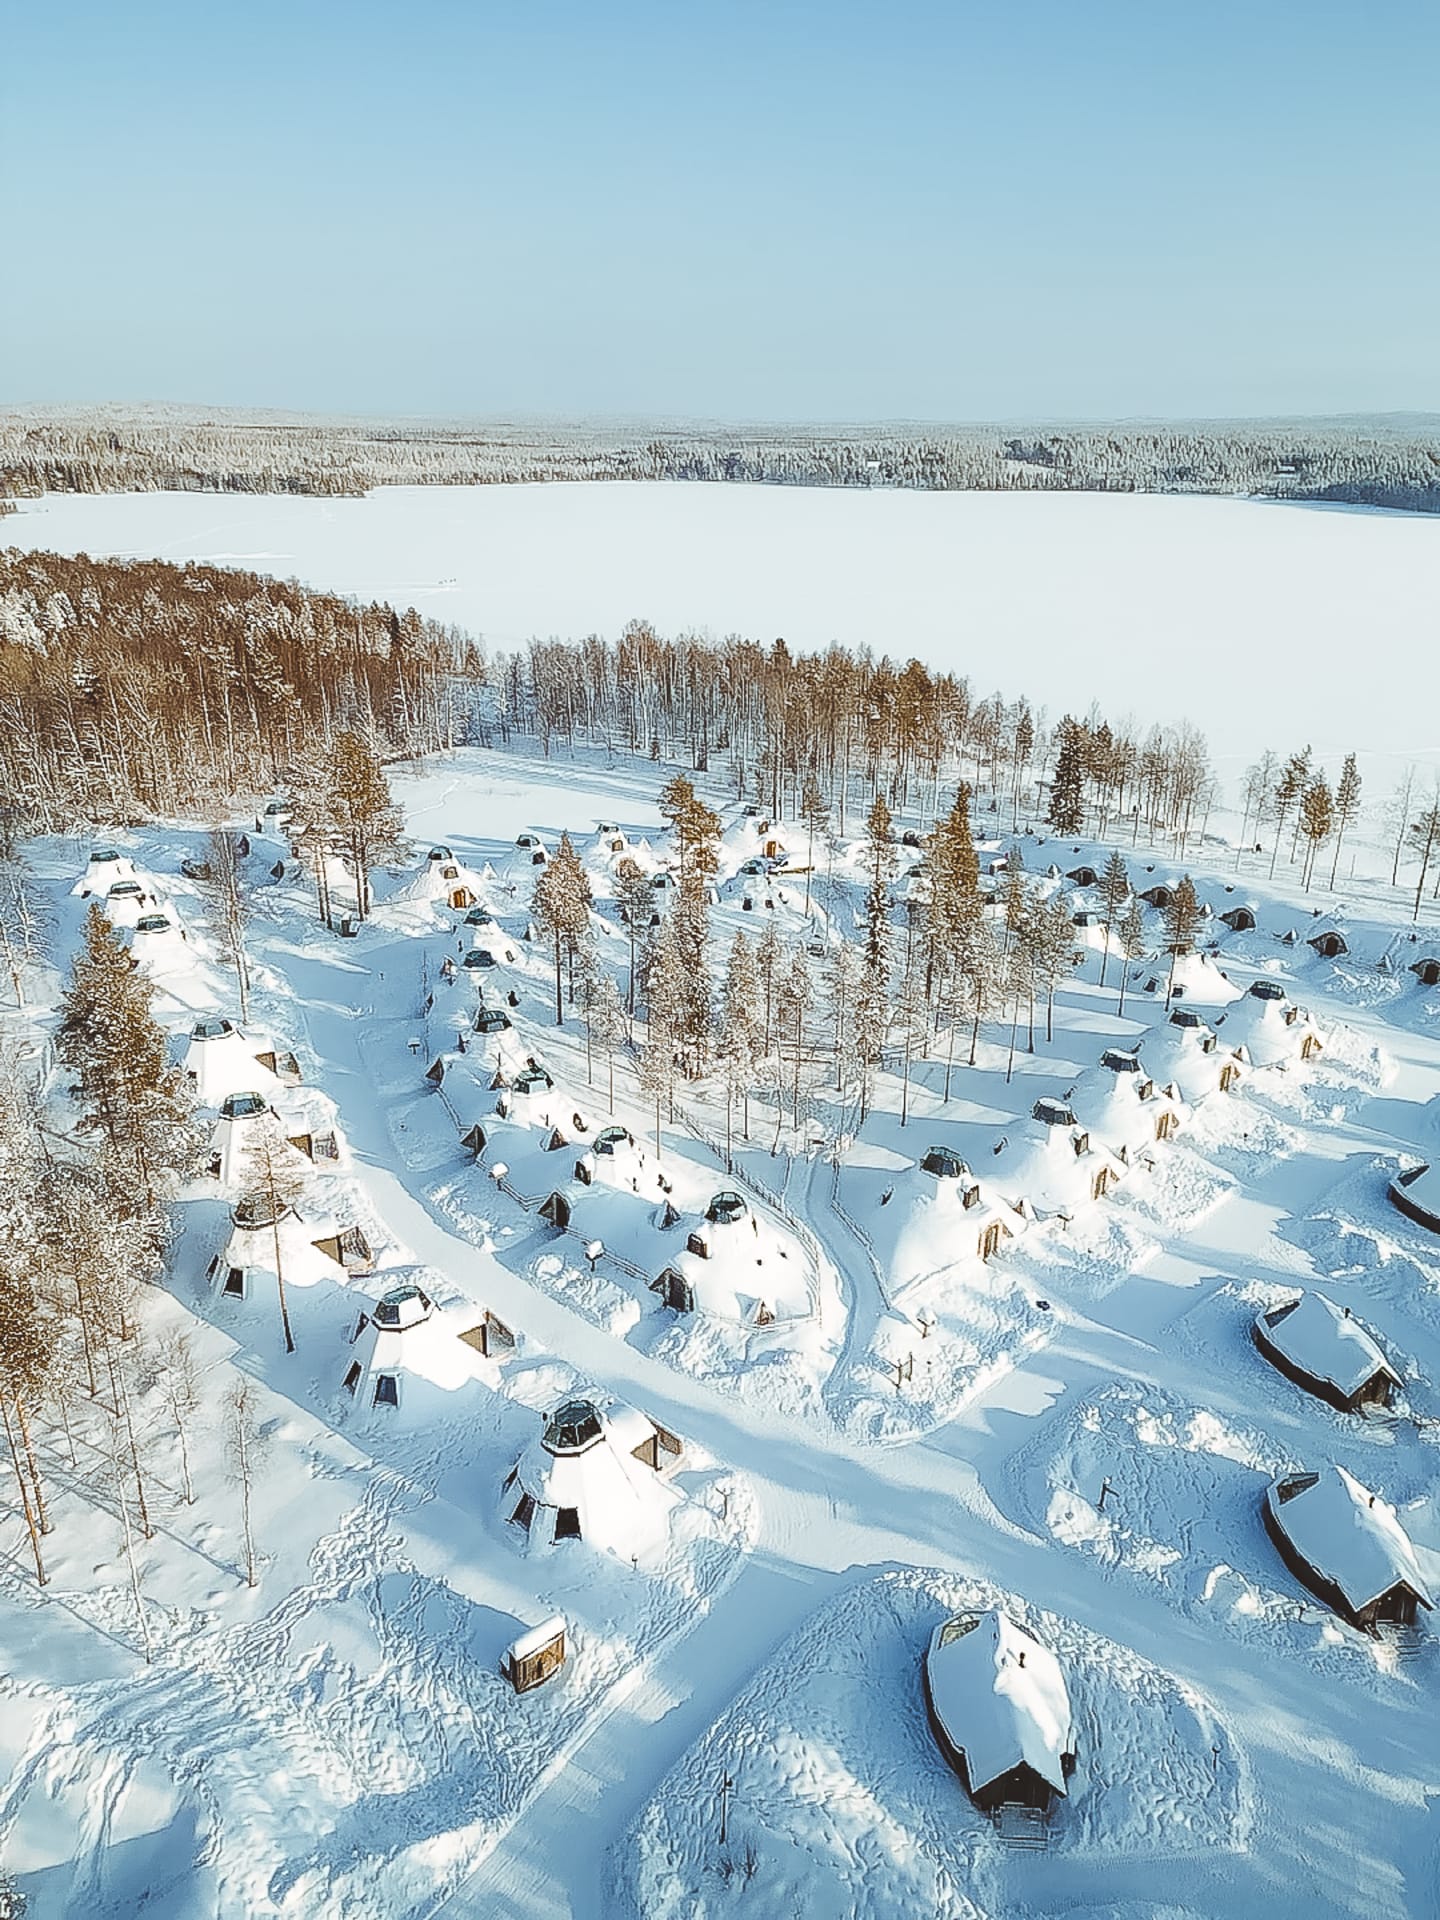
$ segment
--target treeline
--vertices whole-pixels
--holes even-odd
[[[0,550],[0,799],[27,829],[73,828],[77,821],[124,823],[162,813],[222,808],[232,796],[273,786],[343,728],[359,728],[387,753],[414,753],[453,745],[467,726],[468,703],[484,668],[460,635],[384,605],[356,606],[342,598],[243,571],[154,561],[119,561]]]
[[[48,492],[183,490],[354,496],[381,485],[476,484],[580,479],[667,480],[987,491],[1100,491],[1229,494],[1440,512],[1440,435],[1424,424],[1378,419],[1063,427],[1017,432],[1000,427],[801,427],[581,426],[335,421],[113,408],[78,412],[28,411],[0,417],[0,495],[33,496]]]
[[[1026,698],[977,697],[963,677],[836,646],[821,654],[796,655],[779,639],[768,648],[743,639],[663,638],[644,622],[632,622],[615,643],[594,635],[574,644],[536,641],[491,663],[497,731],[538,735],[544,748],[588,742],[662,759],[686,758],[696,771],[729,770],[737,797],[751,797],[779,816],[807,817],[810,788],[835,812],[837,832],[854,831],[875,793],[883,791],[894,808],[936,818],[941,787],[955,772],[988,795],[997,828],[1015,829],[1038,819],[1057,750],[1068,728],[1073,749],[1065,770],[1076,794],[1062,831],[1106,833],[1122,820],[1133,834],[1174,832],[1180,842],[1201,828],[1215,789],[1204,738],[1193,727],[1136,729],[1091,711],[1083,723],[1066,718],[1050,729]]]

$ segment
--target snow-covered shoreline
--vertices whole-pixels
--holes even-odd
[[[1440,745],[1429,717],[1440,703],[1440,656],[1427,644],[1440,548],[1440,519],[1214,497],[1101,494],[934,493],[668,482],[581,482],[383,489],[358,500],[215,494],[53,495],[22,503],[0,533],[13,546],[230,564],[420,611],[506,648],[536,637],[617,634],[630,618],[645,617],[662,632],[706,631],[813,649],[837,642],[966,674],[981,694],[995,687],[1083,715],[1095,700],[1112,715],[1139,714],[1143,723],[1192,721],[1208,734],[1221,776],[1233,779],[1262,749],[1310,741],[1322,759],[1356,749],[1373,792],[1392,784],[1409,760],[1440,768]]]

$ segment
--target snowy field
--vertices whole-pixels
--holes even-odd
[[[1440,524],[1432,517],[1213,498],[856,491],[669,483],[591,483],[381,490],[357,501],[184,494],[53,496],[24,503],[2,531],[7,545],[232,564],[418,610],[505,646],[542,636],[616,635],[630,618],[646,617],[662,632],[709,631],[816,649],[834,641],[965,673],[978,691],[1043,699],[1053,716],[1098,704],[1113,718],[1195,723],[1208,735],[1221,776],[1232,780],[1261,750],[1312,744],[1322,761],[1356,750],[1373,793],[1392,784],[1409,760],[1440,768],[1440,658],[1431,642]]]
[[[1002,1022],[901,1079],[891,1056],[868,1117],[837,1099],[817,1002],[814,1084],[797,1127],[762,1089],[726,1171],[724,1099],[688,1083],[662,1129],[622,1047],[611,1080],[572,1013],[558,1026],[549,950],[527,937],[535,866],[517,837],[572,834],[596,893],[590,931],[605,969],[623,981],[629,956],[614,904],[615,837],[652,877],[674,863],[655,799],[671,769],[585,751],[544,761],[517,745],[393,771],[411,840],[354,940],[317,925],[312,881],[282,839],[253,834],[253,1034],[296,1052],[305,1083],[276,1097],[294,1130],[335,1133],[335,1157],[307,1175],[306,1215],[365,1233],[373,1273],[308,1260],[291,1275],[296,1352],[285,1353],[272,1297],[228,1298],[208,1276],[235,1193],[208,1175],[184,1192],[164,1287],[146,1293],[147,1336],[191,1328],[206,1389],[188,1464],[156,1381],[138,1394],[157,1527],[127,1576],[118,1502],[74,1464],[106,1444],[98,1410],[37,1433],[57,1523],[42,1593],[18,1514],[0,1506],[0,1863],[29,1895],[31,1920],[249,1920],[701,1920],[735,1917],[1159,1920],[1428,1920],[1440,1910],[1437,1622],[1368,1637],[1311,1596],[1279,1558],[1260,1518],[1272,1477],[1336,1463],[1395,1507],[1433,1594],[1440,1583],[1440,1243],[1386,1200],[1396,1170],[1440,1155],[1440,994],[1411,969],[1440,950],[1434,902],[1416,930],[1369,835],[1337,901],[1211,838],[1192,858],[1208,955],[1181,963],[1184,998],[1244,1069],[1225,1089],[1166,1020],[1160,913],[1124,979],[1086,928],[1047,1033],[1010,1051]],[[354,503],[159,495],[28,502],[5,531],[17,543],[226,561],[417,606],[502,641],[620,627],[627,618],[918,653],[1010,690],[1202,724],[1225,774],[1268,744],[1365,755],[1374,800],[1406,758],[1440,760],[1440,667],[1421,647],[1437,529],[1426,520],[1204,499],[983,496],[594,485],[385,492]],[[1003,1605],[1062,1659],[1077,1719],[1077,1772],[1040,1851],[1008,1847],[967,1798],[928,1731],[919,1677],[930,1630],[954,1608]],[[516,1529],[510,1473],[558,1400],[581,1391],[638,1409],[683,1443],[668,1537],[606,1555],[568,1539],[543,1552]],[[837,842],[808,889],[782,869],[747,877],[757,828],[717,779],[704,791],[723,816],[712,946],[767,924],[811,952],[855,928],[863,850]],[[236,1012],[233,983],[192,880],[201,830],[170,822],[117,838],[184,934],[148,961],[177,1056],[197,1015]],[[1274,1370],[1250,1337],[1255,1314],[1317,1287],[1381,1345],[1401,1384],[1386,1410],[1344,1414]],[[654,1288],[661,1249],[727,1188],[745,1197],[744,1267],[787,1276],[780,1313],[676,1312]],[[392,1409],[345,1395],[357,1310],[402,1280],[428,1289],[445,1322]],[[29,848],[55,916],[51,957],[24,1009],[0,1004],[0,1041],[41,1055],[84,906],[71,892],[91,848],[77,836]],[[247,1588],[217,1406],[237,1375],[256,1382],[267,1458],[256,1500],[261,1580]],[[1094,1146],[1061,1145],[1067,1206],[1003,1198],[1039,1167],[1032,1105],[1072,1098]],[[508,1639],[559,1609],[572,1629],[564,1674],[518,1699],[497,1671]],[[607,1125],[627,1130],[636,1186],[609,1190],[594,1243],[572,1171]],[[1121,1142],[1098,1060],[1118,1046],[1174,1079]],[[1093,907],[1065,876],[1107,848],[1024,836],[1024,866],[1042,891]],[[426,850],[443,843],[487,919],[474,931],[433,881]],[[944,1208],[922,1154],[963,1155],[979,1197]],[[515,1351],[482,1359],[451,1336],[490,1312],[516,1335]],[[511,1025],[482,1043],[467,955],[485,944],[485,1002]],[[1348,950],[1330,959],[1307,944],[1322,899]],[[1130,869],[1175,878],[1168,854],[1139,846]],[[551,1083],[516,1104],[520,1064],[534,1059]],[[982,1258],[976,1225],[999,1217],[1008,1233]],[[541,1211],[552,1191],[571,1195],[578,1225]],[[1233,933],[1219,916],[1241,901],[1257,924]]]
[[[1351,887],[1340,960],[1283,937],[1308,917],[1304,901],[1225,860],[1194,868],[1204,899],[1252,899],[1260,924],[1220,940],[1217,966],[1191,970],[1196,1004],[1217,1023],[1251,979],[1271,979],[1312,1012],[1324,1049],[1197,1101],[1180,1130],[1067,1228],[1036,1220],[988,1266],[966,1258],[914,1205],[916,1156],[938,1143],[987,1171],[1035,1097],[1082,1085],[1103,1045],[1160,1046],[1165,1014],[1140,959],[1121,1018],[1093,951],[1058,997],[1055,1031],[1007,1075],[1003,1036],[987,1035],[945,1099],[940,1063],[916,1064],[906,1127],[895,1074],[840,1159],[773,1147],[765,1100],[739,1167],[753,1206],[818,1254],[821,1315],[754,1340],[704,1315],[676,1317],[613,1262],[590,1264],[459,1144],[453,1106],[484,1091],[426,1081],[438,1013],[424,1006],[457,948],[455,912],[424,894],[425,849],[442,838],[493,908],[518,1046],[547,1063],[567,1101],[611,1117],[573,1021],[557,1029],[547,956],[525,942],[525,834],[571,829],[597,880],[601,952],[621,966],[593,822],[610,819],[639,859],[664,863],[654,768],[468,751],[396,777],[415,852],[377,883],[376,917],[350,942],[320,930],[304,873],[266,878],[284,843],[257,839],[256,1029],[296,1046],[306,1078],[292,1111],[341,1142],[310,1203],[364,1227],[380,1271],[292,1287],[298,1352],[284,1354],[272,1306],[219,1298],[202,1276],[225,1231],[224,1192],[203,1180],[186,1199],[159,1317],[195,1328],[207,1379],[247,1372],[263,1391],[270,1456],[258,1506],[262,1583],[246,1588],[217,1434],[196,1446],[197,1505],[179,1499],[175,1434],[162,1405],[145,1403],[159,1529],[138,1551],[143,1615],[137,1618],[112,1514],[87,1515],[58,1429],[42,1438],[59,1520],[45,1599],[28,1579],[18,1519],[0,1526],[0,1857],[31,1897],[33,1916],[299,1914],[378,1920],[502,1914],[665,1920],[729,1914],[1036,1916],[1428,1915],[1436,1910],[1435,1631],[1366,1638],[1309,1596],[1277,1558],[1258,1514],[1271,1475],[1335,1460],[1395,1505],[1432,1583],[1439,1572],[1440,1246],[1386,1203],[1394,1169],[1440,1147],[1440,994],[1414,979],[1403,907],[1377,882]],[[918,1677],[928,1633],[950,1608],[1000,1603],[1064,1660],[1081,1735],[1074,1789],[1040,1854],[1004,1847],[929,1738]],[[560,1396],[593,1384],[683,1437],[682,1502],[667,1548],[629,1562],[569,1546],[523,1555],[501,1507],[503,1475]],[[348,1405],[339,1387],[357,1300],[415,1278],[458,1315],[491,1308],[519,1337],[514,1355],[435,1385],[411,1382],[400,1415]],[[1350,1306],[1399,1371],[1402,1397],[1384,1416],[1341,1415],[1271,1369],[1248,1336],[1255,1312],[1316,1283]],[[179,826],[121,836],[190,938],[158,977],[158,1009],[181,1043],[197,1011],[232,1007],[198,895],[179,870],[200,836]],[[517,1702],[495,1669],[507,1637],[559,1608],[575,1641],[563,1680]],[[696,1131],[668,1127],[662,1145],[678,1194],[721,1184],[713,1105],[694,1095]],[[84,842],[53,840],[32,853],[56,900],[58,959],[77,937]],[[754,825],[727,809],[716,936],[743,922],[731,872]],[[842,848],[815,912],[841,921],[860,875]],[[620,1063],[613,1116],[648,1142],[654,1116]],[[718,1845],[716,1787],[732,1776],[728,1841]]]

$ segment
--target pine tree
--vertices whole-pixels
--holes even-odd
[[[1323,773],[1315,776],[1305,788],[1300,804],[1298,828],[1306,843],[1306,854],[1302,872],[1302,881],[1305,891],[1309,891],[1315,863],[1320,848],[1334,830],[1335,814],[1334,798],[1328,782]]]
[[[749,1098],[765,1048],[765,1036],[760,1011],[760,982],[754,954],[742,929],[737,931],[731,946],[721,998],[718,1056],[726,1091],[726,1125],[727,1167],[732,1164],[732,1132],[734,1103],[738,1097],[743,1103],[742,1137],[749,1139]]]
[[[1052,777],[1047,819],[1054,830],[1061,835],[1076,835],[1082,830],[1084,815],[1086,765],[1082,728],[1069,716],[1061,720],[1057,729],[1058,748]]]
[[[797,948],[792,954],[789,966],[781,983],[780,996],[781,1023],[790,1029],[793,1043],[792,1122],[798,1129],[800,1119],[800,1087],[805,1038],[805,1020],[813,1002],[814,990],[807,958],[803,950]]]
[[[611,1112],[614,1107],[614,1055],[625,1039],[627,1030],[626,1009],[615,980],[608,972],[602,972],[594,983],[586,1009],[586,1017],[592,1044],[600,1050],[606,1060],[608,1075],[608,1102]]]
[[[1334,799],[1335,833],[1335,848],[1329,885],[1334,890],[1344,833],[1359,814],[1362,788],[1355,752],[1345,756]]]
[[[755,950],[756,969],[763,1002],[763,1042],[761,1052],[762,1057],[770,1052],[774,1023],[774,1008],[783,958],[783,951],[774,921],[770,919],[765,924]]]
[[[401,815],[395,806],[378,752],[365,734],[344,729],[336,735],[330,751],[323,789],[324,818],[319,824],[332,833],[338,845],[344,849],[355,879],[358,918],[364,920],[370,907],[369,869],[375,860],[398,845],[402,831]]]
[[[629,964],[626,1001],[626,1012],[633,1017],[635,1010],[637,944],[645,938],[654,908],[654,893],[648,877],[632,858],[626,854],[618,861],[615,872],[617,909],[629,938]]]
[[[856,995],[861,972],[856,950],[852,943],[842,940],[832,947],[829,954],[825,985],[832,1027],[832,1042],[836,1065],[836,1092],[844,1093],[846,1065],[852,1051],[849,1042],[853,1029]]]
[[[137,968],[98,905],[93,902],[86,917],[83,949],[72,961],[71,979],[63,997],[56,1046],[59,1059],[76,1073],[84,1130],[101,1131],[121,1184],[141,1193],[152,1211],[161,1190],[175,1175],[189,1172],[196,1152],[191,1100],[180,1071],[168,1065],[166,1039],[151,1010],[155,987],[147,974]]]
[[[814,865],[816,837],[824,834],[828,826],[830,815],[829,805],[812,770],[807,771],[801,799],[801,813],[808,835],[808,848],[804,912],[809,915],[811,903],[811,887]]]
[[[1165,912],[1165,939],[1171,958],[1165,1006],[1169,1007],[1172,998],[1175,969],[1178,959],[1194,950],[1196,932],[1200,918],[1198,897],[1191,877],[1186,873],[1177,884]]]
[[[534,886],[531,906],[537,925],[553,939],[556,1026],[563,1024],[562,977],[562,955],[568,955],[573,968],[573,959],[588,931],[592,894],[589,879],[567,833],[563,833],[555,856],[542,868]]]
[[[893,932],[890,921],[889,882],[895,868],[890,812],[883,795],[876,793],[867,821],[867,864],[871,877],[865,908],[860,989],[858,997],[855,1036],[862,1075],[861,1116],[867,1111],[889,1031]]]
[[[1057,892],[1037,912],[1034,945],[1036,971],[1046,995],[1046,1044],[1053,1043],[1053,1014],[1055,994],[1059,984],[1072,974],[1075,964],[1075,936],[1071,916],[1063,897]]]
[[[1113,930],[1130,894],[1130,882],[1125,860],[1117,849],[1110,853],[1101,877],[1100,892],[1105,912],[1104,927],[1105,940],[1099,984],[1103,989],[1110,956]]]
[[[1275,822],[1275,839],[1269,873],[1273,879],[1279,844],[1286,819],[1297,805],[1309,779],[1311,749],[1308,745],[1287,760],[1276,782],[1273,799]]]
[[[275,1113],[267,1112],[255,1121],[245,1150],[243,1182],[247,1198],[264,1202],[256,1211],[271,1227],[280,1314],[287,1354],[296,1350],[288,1309],[280,1231],[283,1217],[302,1197],[307,1182],[303,1161],[288,1140]]]
[[[1132,896],[1119,923],[1118,938],[1122,959],[1117,1014],[1123,1016],[1128,964],[1143,955],[1147,949],[1147,942],[1142,904],[1137,896]]]
[[[217,829],[209,835],[206,847],[202,888],[210,909],[220,959],[236,970],[241,1022],[248,1020],[250,980],[246,932],[252,910],[238,838],[233,832]]]

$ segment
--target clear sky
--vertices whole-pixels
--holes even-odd
[[[0,402],[151,400],[370,412],[702,415],[754,419],[966,419],[1440,409],[1440,179],[1435,122],[1440,13],[1436,0],[988,0],[875,0],[506,0],[33,0],[10,11],[0,66]]]

